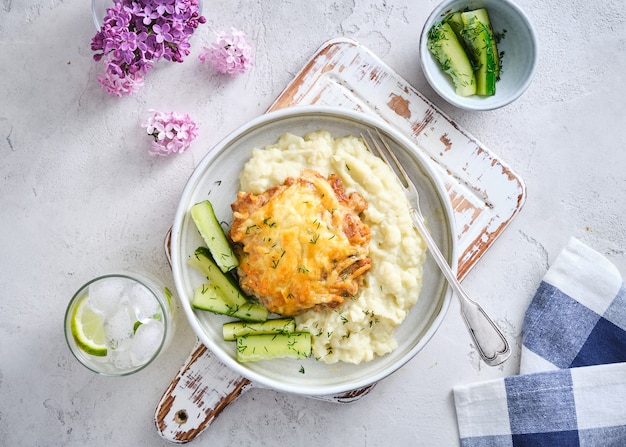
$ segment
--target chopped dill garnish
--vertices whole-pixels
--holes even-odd
[[[283,250],[279,258],[277,259],[272,259],[272,268],[276,269],[280,261],[284,256],[286,252]]]

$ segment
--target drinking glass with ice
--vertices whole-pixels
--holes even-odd
[[[86,367],[101,374],[114,376],[129,374],[140,370],[152,362],[168,345],[173,333],[173,306],[169,291],[150,277],[135,273],[116,273],[95,278],[80,288],[69,303],[66,313],[65,324],[66,339],[71,352]]]

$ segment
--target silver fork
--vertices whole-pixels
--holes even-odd
[[[460,309],[464,321],[482,359],[490,366],[497,366],[506,360],[510,355],[510,349],[507,339],[479,304],[472,300],[463,289],[426,227],[424,218],[420,209],[418,191],[399,162],[397,158],[380,132],[376,128],[377,139],[368,128],[369,140],[361,134],[362,139],[369,150],[380,157],[395,173],[403,188],[411,207],[410,211],[413,223],[416,228],[422,236],[431,254],[449,283],[460,302]]]

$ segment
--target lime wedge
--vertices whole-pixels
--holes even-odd
[[[71,320],[71,332],[76,343],[81,350],[90,355],[102,357],[107,355],[108,350],[105,341],[104,327],[102,317],[91,309],[87,303],[87,295],[79,301],[74,311]]]

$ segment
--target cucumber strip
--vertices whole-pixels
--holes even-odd
[[[215,284],[203,284],[195,290],[191,305],[196,309],[202,310],[233,317],[248,321],[259,322],[267,319],[268,311],[263,305],[248,302],[241,304],[235,304],[231,302],[226,298],[221,290]]]
[[[279,318],[269,320],[259,323],[254,323],[243,321],[238,321],[226,323],[223,326],[223,338],[227,341],[233,341],[237,338],[252,334],[259,335],[266,334],[290,333],[295,332],[296,327],[294,318]]]
[[[483,23],[482,18],[483,14],[479,14],[475,11],[468,11],[461,14],[464,26],[461,32],[471,60],[474,67],[476,80],[476,94],[484,96],[490,96],[495,95],[496,90],[497,70],[497,63],[493,53],[498,54],[490,24]]]
[[[253,335],[244,336],[236,339],[237,347],[237,360],[241,362],[247,362],[288,357],[290,358],[301,359],[309,357],[311,353],[311,335],[306,332],[295,332],[292,333]]]
[[[455,89],[456,94],[463,96],[470,96],[476,94],[476,81],[474,71],[467,54],[449,23],[437,22],[429,31],[427,39],[427,44],[428,48],[438,62],[444,72],[450,76]]]
[[[193,254],[188,260],[188,264],[207,277],[211,283],[220,288],[228,299],[235,304],[243,304],[248,301],[247,298],[240,289],[231,276],[222,272],[213,259],[209,251],[206,247],[198,247]]]
[[[496,80],[498,80],[500,75],[501,66],[500,55],[497,46],[497,41],[489,15],[487,9],[481,8],[471,11],[472,15],[484,25],[489,35],[491,43],[490,48],[491,53],[495,63],[496,64],[495,69]]]
[[[204,240],[216,263],[224,273],[238,267],[238,261],[215,214],[212,204],[207,199],[192,206],[190,214],[200,234]]]
[[[207,247],[198,247],[188,261],[189,265],[205,275],[211,284],[217,286],[224,296],[227,303],[234,307],[242,307],[251,303],[241,290],[234,280],[230,275],[223,273],[213,260]],[[268,311],[264,306],[259,306],[265,309],[266,314],[264,318],[256,321],[266,321]]]
[[[444,18],[443,22],[448,23],[461,43],[463,44],[461,33],[463,26],[463,22],[460,11],[451,13]]]

